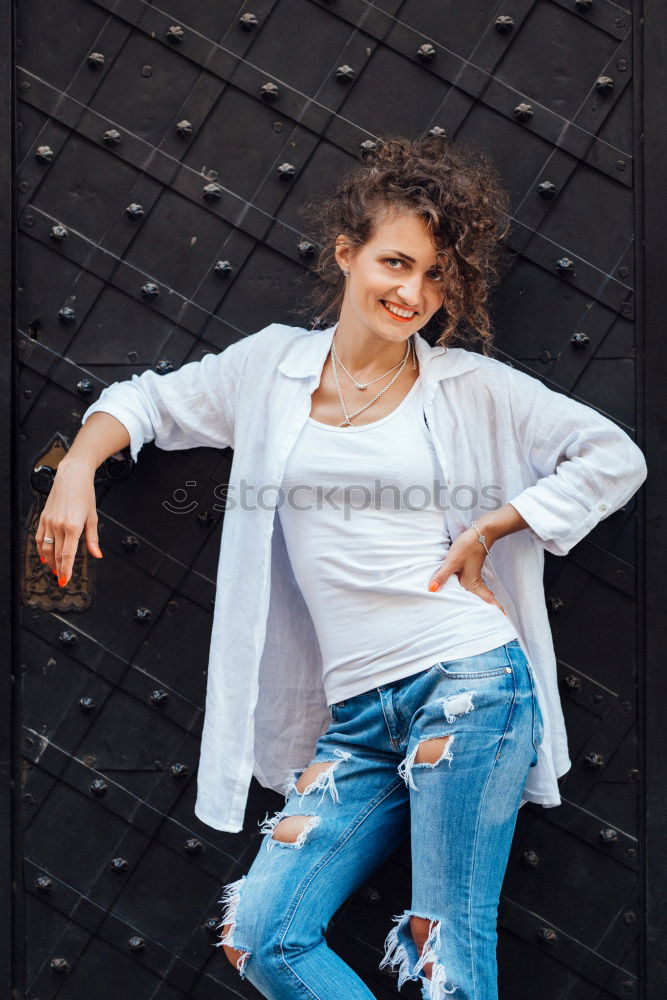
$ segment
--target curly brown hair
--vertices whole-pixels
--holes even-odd
[[[482,352],[488,356],[492,350],[493,338],[487,304],[490,290],[500,279],[501,242],[509,230],[509,198],[488,155],[463,144],[453,145],[438,128],[418,138],[383,135],[361,162],[348,170],[330,196],[307,204],[301,211],[308,225],[313,227],[321,247],[314,272],[321,279],[308,289],[297,312],[317,316],[310,326],[325,326],[338,320],[346,283],[334,255],[336,238],[342,233],[354,248],[365,244],[387,212],[408,210],[423,218],[436,245],[437,260],[444,273],[444,304],[420,332],[439,345],[449,346],[458,341],[463,347],[480,340]]]

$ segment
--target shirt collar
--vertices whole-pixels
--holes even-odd
[[[286,355],[277,367],[286,376],[297,378],[310,377],[319,377],[330,349],[337,323],[323,330],[306,330],[290,343]],[[435,381],[454,376],[479,367],[480,357],[477,353],[458,348],[437,346],[432,347],[418,331],[414,338],[416,352],[422,379],[427,382]]]

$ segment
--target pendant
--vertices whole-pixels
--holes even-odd
[[[368,384],[358,383],[356,383],[356,388],[360,390],[365,390],[368,386]]]

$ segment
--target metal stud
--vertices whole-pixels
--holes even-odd
[[[70,326],[76,323],[76,315],[74,311],[71,307],[64,307],[59,311],[58,316],[59,322],[63,325]]]
[[[531,105],[525,102],[522,102],[513,109],[513,115],[516,120],[522,122],[529,121],[533,116],[533,110]]]
[[[431,43],[423,43],[416,52],[417,56],[422,62],[429,63],[433,61],[436,55],[436,49]]]
[[[221,186],[215,183],[210,183],[203,188],[203,195],[205,200],[210,201],[216,201],[220,199],[222,191]]]
[[[119,145],[121,141],[121,134],[118,130],[111,128],[113,129],[106,130],[102,135],[102,140],[107,147],[113,147]]]
[[[512,17],[508,15],[500,15],[496,20],[494,26],[497,31],[502,34],[509,33],[514,27],[514,21]]]
[[[185,33],[182,27],[178,25],[172,25],[167,29],[166,36],[166,40],[172,44],[179,44],[184,40]]]
[[[279,88],[274,82],[270,81],[261,86],[260,91],[260,95],[264,100],[273,101],[277,99],[280,93]]]
[[[142,286],[141,291],[143,297],[149,300],[153,300],[160,296],[160,290],[158,286],[151,282],[147,282]]]
[[[356,75],[355,70],[347,64],[345,64],[338,67],[335,72],[336,79],[344,83],[351,81]]]

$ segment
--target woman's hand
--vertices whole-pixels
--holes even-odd
[[[89,552],[98,559],[103,556],[98,544],[97,530],[98,520],[93,480],[95,471],[89,464],[63,459],[59,464],[52,486],[41,515],[35,537],[38,552],[43,563],[47,563],[57,576],[59,586],[64,587],[70,579],[81,532],[85,530],[85,541]],[[53,544],[44,541],[45,537],[55,539]]]
[[[447,555],[440,568],[433,576],[428,586],[429,591],[437,591],[452,574],[456,574],[461,584],[465,589],[474,593],[488,603],[495,604],[505,614],[505,610],[482,579],[481,572],[486,556],[486,551],[480,542],[476,529],[471,527],[460,534],[452,544]]]

